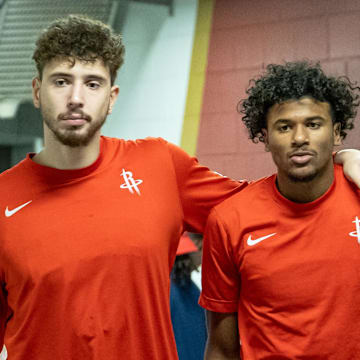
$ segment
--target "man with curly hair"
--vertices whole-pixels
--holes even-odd
[[[101,127],[113,107],[119,92],[118,86],[114,83],[117,71],[123,61],[124,49],[121,38],[103,23],[81,16],[70,16],[53,22],[39,37],[33,57],[39,74],[33,81],[33,103],[42,113],[44,129],[44,149],[37,154],[30,154],[16,166],[0,175],[0,206],[3,210],[0,219],[0,342],[4,342],[11,360],[85,359],[100,360],[178,359],[172,330],[169,303],[170,271],[175,259],[178,242],[182,231],[202,232],[210,209],[224,199],[246,187],[246,183],[239,183],[213,173],[177,147],[160,138],[130,141],[100,136]]]
[[[350,83],[347,78],[336,78],[325,75],[319,65],[306,62],[290,62],[283,65],[269,65],[265,74],[252,82],[247,92],[248,97],[240,103],[243,120],[254,142],[263,142],[267,151],[271,152],[278,173],[257,181],[213,209],[209,216],[205,232],[203,254],[203,289],[199,303],[208,310],[209,337],[205,359],[240,359],[251,360],[272,359],[347,360],[360,358],[360,312],[359,308],[360,298],[359,280],[360,268],[360,191],[345,178],[339,166],[333,163],[333,146],[340,145],[348,130],[352,129],[359,101],[359,88]]]

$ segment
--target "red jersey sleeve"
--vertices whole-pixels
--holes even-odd
[[[202,271],[202,290],[199,302],[201,306],[211,311],[223,313],[237,312],[241,281],[239,273],[236,267],[228,234],[226,230],[217,217],[215,208],[209,216],[204,235],[203,246]]]
[[[203,233],[208,215],[213,207],[245,187],[249,184],[245,181],[236,181],[212,171],[208,168],[199,164],[197,159],[188,155],[185,151],[173,144],[167,143],[168,148],[171,154],[179,190],[180,201],[182,205],[184,220],[184,230],[195,232]]]

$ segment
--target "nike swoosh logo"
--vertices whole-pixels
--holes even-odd
[[[276,233],[272,233],[272,234],[267,235],[253,240],[251,237],[251,236],[250,234],[247,240],[247,244],[250,246],[253,246],[268,238],[273,236],[277,234]]]
[[[7,209],[9,208],[7,206],[5,210],[5,215],[6,217],[10,217],[26,206],[32,202],[32,200],[29,201],[11,210]]]

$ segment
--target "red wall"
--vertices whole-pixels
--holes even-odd
[[[276,170],[269,154],[265,153],[263,143],[253,144],[248,138],[246,130],[236,109],[237,102],[244,97],[249,79],[259,74],[266,64],[305,59],[320,60],[324,70],[334,75],[347,75],[353,80],[360,81],[360,0],[354,0],[216,0],[210,43],[207,72],[197,151],[200,162],[226,175],[236,178],[245,178],[252,179],[271,174]],[[343,144],[347,147],[360,148],[360,116]]]

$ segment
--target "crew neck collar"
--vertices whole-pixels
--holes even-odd
[[[101,136],[100,141],[100,149],[99,154],[97,158],[93,163],[88,166],[82,168],[76,169],[58,169],[56,168],[38,164],[32,159],[35,155],[35,153],[31,153],[27,154],[25,161],[26,165],[32,169],[38,176],[43,178],[54,183],[62,183],[71,181],[80,178],[84,177],[90,174],[96,170],[101,164],[103,160],[104,149],[106,144],[103,138]]]
[[[336,165],[334,165],[334,179],[332,183],[325,193],[318,198],[313,201],[305,203],[300,203],[292,201],[283,196],[279,191],[277,187],[276,182],[277,176],[274,176],[272,180],[272,185],[273,189],[274,199],[278,204],[286,206],[294,211],[298,212],[305,211],[310,211],[314,209],[319,207],[333,192],[336,186],[336,177],[338,169]]]

